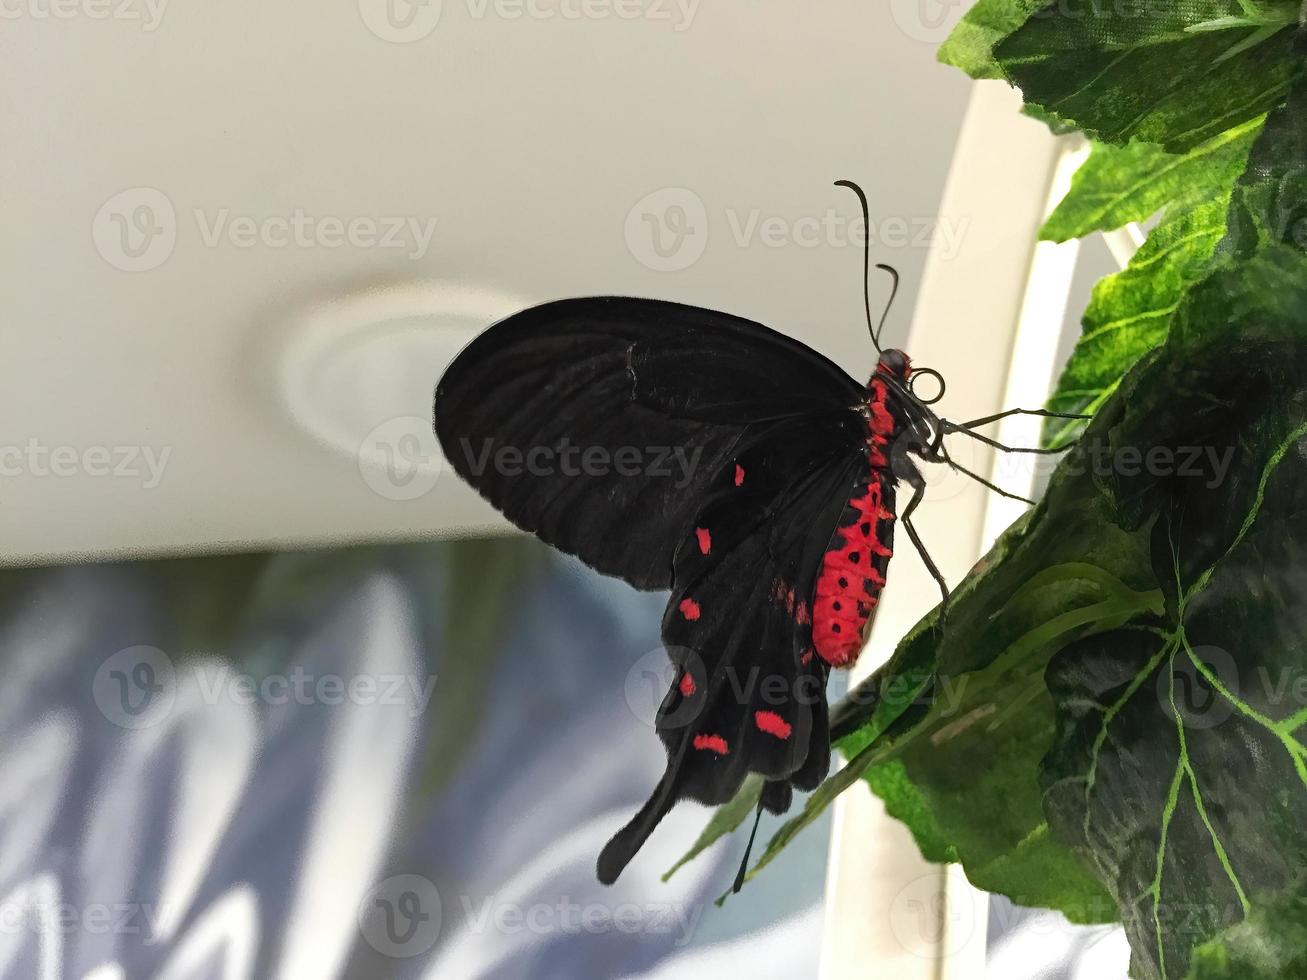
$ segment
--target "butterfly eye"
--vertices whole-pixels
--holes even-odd
[[[926,405],[933,405],[942,399],[946,389],[945,381],[940,373],[932,369],[915,367],[908,382],[909,389],[920,402]],[[921,380],[924,376],[932,380],[926,385],[921,385]]]

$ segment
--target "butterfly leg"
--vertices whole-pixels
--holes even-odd
[[[1032,505],[1036,504],[1035,500],[1005,490],[965,467],[957,463],[950,457],[946,456],[945,461],[948,465],[1001,496],[1010,499],[1017,500]]]
[[[956,433],[966,435],[982,443],[1004,452],[1044,455],[1055,455],[1066,451],[1069,447],[1053,448],[1011,447],[981,434],[964,425],[942,420],[942,429],[948,434]]]
[[[972,479],[1001,496],[1033,505],[1037,502],[1027,497],[1006,491],[973,471],[955,461],[949,454],[946,447],[942,445],[924,450],[920,455],[927,462],[944,464]]]
[[[1089,415],[1072,413],[1063,413],[1042,409],[1032,409],[1014,408],[992,415],[956,424],[961,428],[970,429],[978,427],[1016,415],[1022,415],[1075,420],[1085,420],[1093,417]]]
[[[922,559],[927,569],[940,588],[942,597],[941,614],[941,624],[945,613],[949,599],[949,590],[946,580],[933,560],[911,521],[913,513],[924,497],[926,485],[923,475],[907,457],[907,446],[901,443],[896,445],[892,454],[891,464],[894,475],[909,485],[913,491],[912,496],[900,516],[899,520]]]
[[[1069,446],[1053,449],[1010,447],[973,431],[976,428],[1013,416],[1018,415],[1075,420],[1086,420],[1093,416],[1077,413],[1064,413],[1041,409],[1030,409],[1016,408],[965,422],[957,423],[941,419],[940,433],[958,433],[968,435],[1003,452],[1043,454],[1051,455],[1065,451]]]

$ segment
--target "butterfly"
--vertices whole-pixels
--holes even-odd
[[[944,395],[940,373],[914,365],[902,350],[881,348],[880,336],[900,283],[897,271],[878,264],[894,280],[891,297],[877,325],[872,324],[869,247],[863,261],[864,308],[878,362],[865,385],[805,344],[748,319],[677,303],[615,296],[563,300],[527,309],[493,325],[469,344],[446,370],[435,391],[434,426],[443,453],[456,471],[515,524],[599,571],[646,590],[670,590],[661,636],[674,670],[656,722],[669,761],[647,804],[604,847],[596,867],[602,883],[614,882],[666,814],[684,798],[715,806],[733,798],[751,772],[764,778],[758,812],[785,813],[796,790],[812,791],[828,773],[831,754],[826,686],[830,670],[853,666],[867,637],[885,582],[897,527],[903,527],[948,601],[948,585],[923,545],[912,518],[927,488],[917,462],[946,463],[1005,496],[1012,496],[951,458],[944,437],[962,433],[1003,451],[1046,452],[1008,447],[973,430],[1013,414],[1080,417],[1020,408],[964,423],[949,422],[930,408]],[[857,194],[867,221],[867,197],[855,183],[837,181]],[[899,509],[899,486],[910,492]]]

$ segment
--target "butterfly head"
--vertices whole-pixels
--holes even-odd
[[[911,375],[913,370],[910,359],[903,350],[893,349],[887,349],[881,353],[877,367],[877,373],[883,374],[900,381],[907,381]]]

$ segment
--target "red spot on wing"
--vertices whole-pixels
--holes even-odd
[[[686,620],[693,622],[698,620],[701,615],[701,608],[699,604],[692,599],[686,598],[680,603],[678,608]]]
[[[696,534],[700,551],[704,555],[709,555],[711,548],[711,536],[709,530],[702,528],[696,528]]]
[[[779,714],[769,711],[757,711],[755,715],[755,722],[759,730],[783,740],[788,740],[792,733],[792,726],[783,719]]]
[[[737,487],[742,486],[745,478],[745,470],[737,463],[735,467],[734,484]]]
[[[679,684],[679,689],[682,695],[687,698],[691,697],[697,692],[697,687],[691,674],[687,671],[682,677]]]
[[[709,751],[724,756],[729,753],[729,747],[725,739],[718,735],[710,734],[696,735],[693,741],[693,747],[700,751]]]

